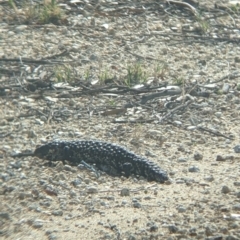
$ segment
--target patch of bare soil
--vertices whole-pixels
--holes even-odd
[[[141,239],[183,239],[240,240],[240,71],[240,10],[238,1],[113,1],[109,0],[89,1],[85,0],[69,1],[43,1],[12,1],[0,0],[0,200],[0,235],[2,239],[122,239],[130,240]],[[165,183],[149,182],[140,176],[133,176],[129,178],[109,176],[94,167],[90,170],[82,165],[73,167],[70,163],[55,162],[51,164],[34,156],[13,158],[12,154],[34,150],[36,146],[55,139],[97,139],[125,146],[132,151],[149,159],[168,172],[171,181]]]

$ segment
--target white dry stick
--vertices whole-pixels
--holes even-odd
[[[197,14],[197,10],[191,5],[189,3],[176,1],[172,0],[167,0],[166,2],[170,4],[175,4],[183,6],[189,8],[192,13],[196,16]]]

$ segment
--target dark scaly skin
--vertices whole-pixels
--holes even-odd
[[[111,175],[118,176],[124,175],[124,176],[128,177],[133,174],[145,177],[148,181],[154,181],[162,183],[169,179],[165,171],[164,171],[154,163],[150,161],[145,158],[138,156],[124,148],[120,146],[101,141],[81,140],[70,141],[66,140],[59,140],[50,142],[37,148],[34,152],[34,155],[40,158],[52,161],[60,160],[62,161],[66,160],[71,162],[74,164],[79,164],[82,160],[90,164],[94,164],[100,169]]]

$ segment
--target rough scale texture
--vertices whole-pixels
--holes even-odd
[[[37,148],[34,153],[34,155],[40,158],[52,161],[60,160],[64,161],[65,160],[69,161],[75,164],[79,164],[82,160],[90,164],[95,164],[100,170],[104,171],[110,175],[118,176],[123,175],[127,177],[131,175],[137,175],[145,177],[147,180],[152,181],[160,182],[162,183],[168,179],[167,173],[155,164],[145,158],[138,156],[124,148],[120,146],[100,141],[78,140],[73,141],[61,140],[50,142]]]

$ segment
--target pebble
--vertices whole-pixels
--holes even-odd
[[[234,148],[235,153],[240,153],[240,145],[236,145]]]
[[[121,196],[129,196],[130,194],[130,192],[128,188],[123,188],[120,193]]]
[[[203,155],[197,152],[194,154],[194,160],[198,161],[203,159]]]
[[[141,208],[141,203],[139,203],[137,199],[133,199],[132,202],[134,208]]]
[[[158,226],[154,223],[148,223],[147,226],[149,227],[149,231],[152,232],[157,232],[158,230]]]
[[[194,166],[190,166],[188,170],[190,172],[200,172],[200,169],[198,167]]]
[[[210,182],[214,181],[214,177],[212,176],[207,176],[203,178],[205,179],[203,180]]]
[[[223,237],[220,235],[216,235],[218,236],[213,236],[205,238],[205,240],[223,240]]]
[[[176,225],[168,225],[168,231],[169,229],[170,233],[174,233],[178,232],[179,229],[178,228]]]
[[[57,238],[57,236],[53,234],[49,234],[48,237],[49,240],[56,240]]]
[[[74,168],[69,165],[64,165],[64,170],[67,171],[72,172],[76,172],[76,170]]]
[[[189,235],[192,236],[197,236],[197,229],[194,227],[193,227],[189,229]]]
[[[216,160],[217,161],[225,161],[226,159],[226,158],[220,155],[217,155]]]
[[[216,112],[215,115],[216,117],[220,118],[222,116],[222,112]]]
[[[74,187],[79,187],[77,186],[81,185],[82,181],[83,180],[81,180],[77,178],[78,179],[76,179],[71,182]]]
[[[236,186],[240,186],[240,182],[238,181],[239,182],[234,182],[233,185]]]
[[[221,192],[225,194],[226,194],[232,191],[231,190],[228,186],[223,186]]]
[[[240,203],[233,205],[232,209],[238,211],[240,211]]]
[[[19,33],[27,29],[27,25],[20,25],[16,27],[15,30],[15,31]]]
[[[53,212],[52,210],[52,215],[57,216],[62,216],[63,215],[63,211],[61,210],[54,210]]]
[[[37,220],[36,220],[32,223],[32,227],[37,228],[42,228],[43,226],[43,221],[39,219]]]
[[[188,159],[185,157],[179,157],[178,160],[178,162],[183,163],[183,162],[187,162]]]
[[[87,193],[97,193],[98,191],[97,187],[91,186],[90,186],[86,188]]]
[[[24,180],[22,179],[27,179],[27,178],[26,174],[22,172],[21,174],[20,172],[20,179],[21,179]]]
[[[5,219],[9,220],[10,218],[10,217],[9,213],[5,212],[0,212],[0,219],[3,218],[1,219]]]
[[[181,213],[186,212],[187,209],[183,206],[181,206],[177,208],[178,212]]]
[[[22,163],[20,159],[19,161],[9,163],[11,164],[9,165],[16,169],[18,169],[22,167]]]
[[[230,235],[226,237],[225,240],[239,240],[239,238],[234,236],[232,236]]]
[[[31,203],[28,207],[29,210],[34,210],[36,212],[41,212],[42,210],[40,206],[38,204],[34,203],[32,205]]]
[[[182,179],[178,179],[177,181],[176,179],[176,184],[182,184],[186,182]]]

